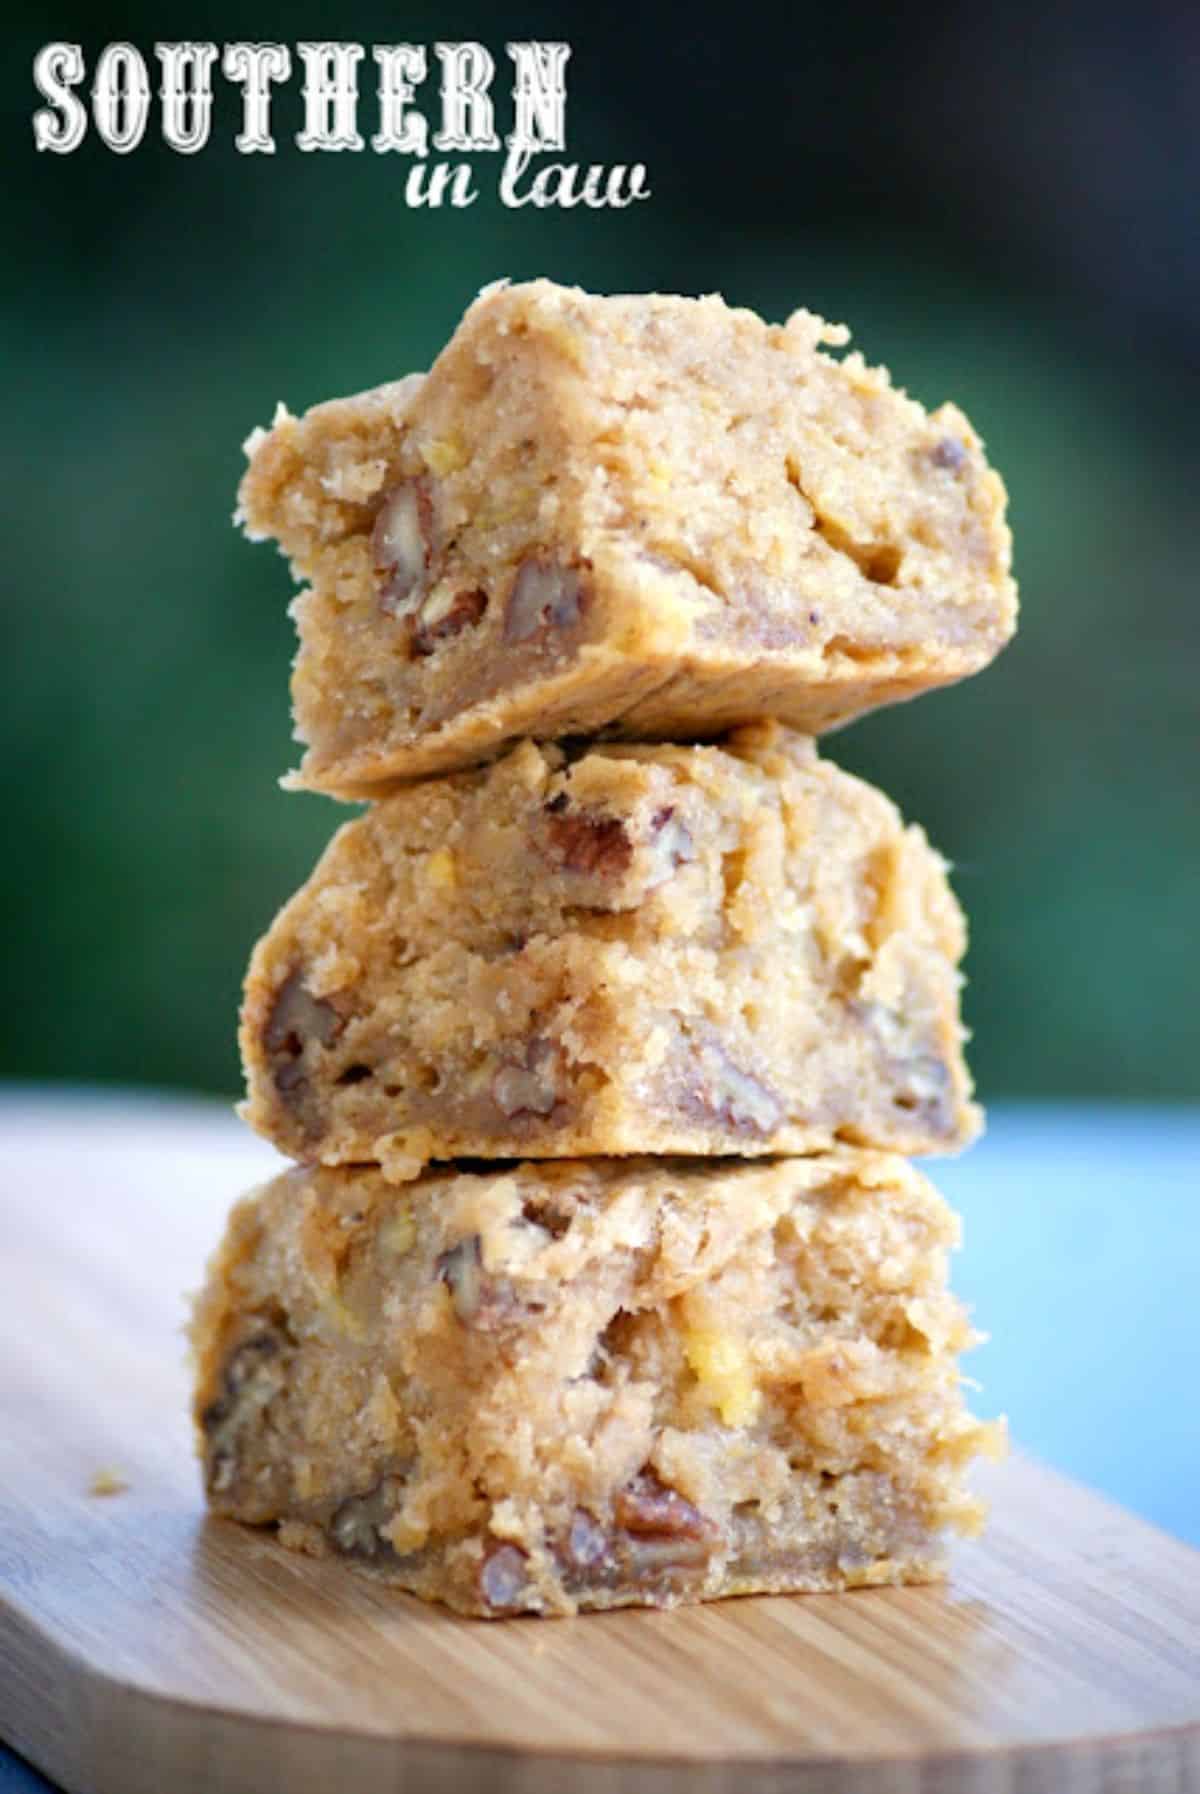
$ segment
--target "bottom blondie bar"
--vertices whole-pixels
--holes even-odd
[[[762,1591],[811,1591],[936,1578],[944,1530],[978,1531],[982,1509],[963,1484],[964,1465],[999,1436],[965,1411],[956,1359],[973,1335],[946,1283],[946,1254],[957,1238],[957,1220],[926,1179],[898,1157],[853,1151],[772,1162],[638,1160],[534,1163],[432,1172],[401,1188],[371,1168],[290,1170],[237,1205],[195,1312],[196,1411],[209,1503],[218,1514],[277,1528],[285,1546],[340,1557],[398,1588],[483,1616],[674,1603]]]

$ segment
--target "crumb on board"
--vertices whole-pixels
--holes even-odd
[[[88,1494],[94,1497],[106,1497],[116,1495],[127,1491],[130,1485],[120,1472],[110,1467],[101,1467],[93,1473],[88,1486]]]

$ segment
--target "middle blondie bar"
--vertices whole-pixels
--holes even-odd
[[[609,745],[578,754],[526,742],[497,764],[408,788],[346,825],[255,951],[247,983],[241,1035],[249,1088],[246,1118],[291,1157],[328,1163],[376,1162],[402,1176],[413,1161],[484,1157],[815,1152],[838,1141],[915,1154],[957,1150],[979,1126],[962,1055],[957,991],[965,928],[938,855],[882,794],[817,757],[812,741],[772,723],[738,730],[720,747]]]

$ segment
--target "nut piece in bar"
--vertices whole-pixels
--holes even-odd
[[[607,744],[574,755],[526,741],[497,763],[399,790],[344,827],[253,954],[241,1025],[250,1122],[291,1157],[341,1163],[655,1152],[752,1155],[825,1149],[838,1142],[916,1154],[956,1151],[979,1125],[963,1060],[958,998],[965,929],[938,855],[881,794],[817,756],[812,740],[772,723],[747,726],[716,747]]]
[[[800,310],[779,327],[713,297],[595,296],[542,281],[485,290],[428,373],[276,420],[250,437],[237,514],[252,539],[275,539],[306,587],[294,606],[301,644],[292,687],[298,736],[307,749],[296,783],[345,796],[376,796],[381,786],[486,760],[515,739],[607,731],[633,738],[697,738],[767,714],[812,734],[981,670],[1009,640],[1017,619],[1004,491],[967,419],[951,404],[929,414],[856,353],[836,356],[848,333]]]
[[[675,1603],[763,1591],[809,1591],[937,1578],[944,1531],[978,1531],[982,1509],[963,1484],[966,1463],[1001,1437],[965,1410],[957,1364],[972,1332],[945,1279],[957,1220],[925,1179],[898,1157],[848,1151],[769,1163],[635,1160],[527,1163],[485,1172],[431,1171],[403,1190],[372,1167],[292,1169],[237,1206],[197,1307],[195,1415],[208,1499],[216,1514],[277,1527],[284,1545],[334,1558],[394,1586],[482,1617]]]

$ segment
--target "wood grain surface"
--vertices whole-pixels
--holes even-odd
[[[196,1285],[229,1201],[271,1155],[231,1146],[228,1127],[162,1109],[127,1118],[86,1111],[0,1129],[0,1734],[50,1775],[80,1794],[319,1794],[452,1794],[482,1786],[506,1794],[615,1794],[616,1789],[706,1793],[1089,1794],[1094,1790],[1173,1794],[1200,1787],[1200,1555],[1039,1466],[1017,1459],[988,1478],[996,1514],[986,1541],[958,1551],[949,1587],[795,1599],[761,1598],[666,1614],[625,1612],[559,1621],[466,1622],[280,1548],[267,1536],[205,1519],[185,1415],[184,1291]]]

